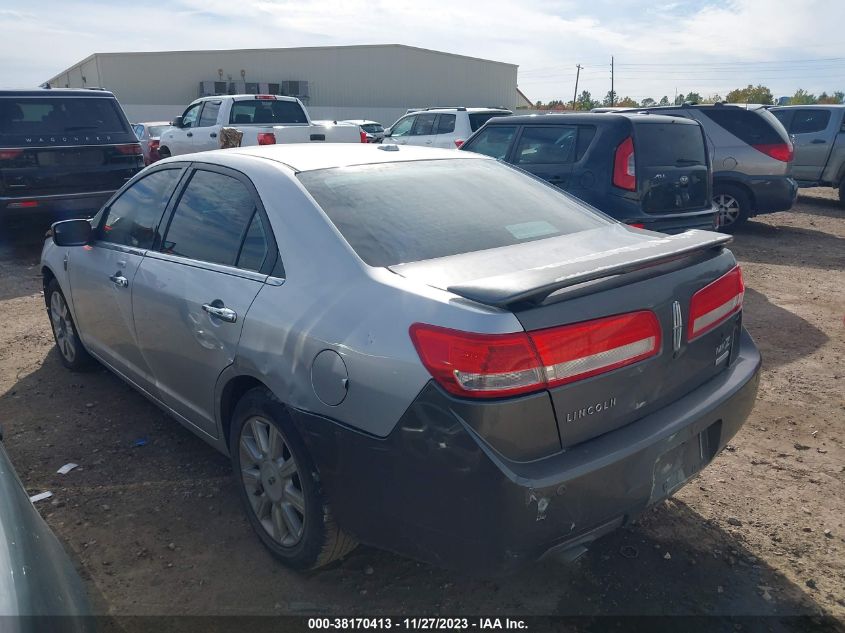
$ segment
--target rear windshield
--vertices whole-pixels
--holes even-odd
[[[637,122],[634,127],[636,140],[635,151],[637,161],[640,165],[652,167],[706,165],[706,153],[704,141],[701,129],[698,125],[693,125],[677,123],[653,123]]]
[[[14,97],[12,98],[0,98],[0,134],[15,135],[53,135],[83,133],[87,134],[112,134],[127,133],[129,129],[115,100],[111,98],[75,97]]]
[[[788,139],[782,126],[774,116],[766,110],[746,110],[736,107],[723,107],[721,108],[702,108],[701,112],[713,121],[744,142],[750,145],[787,143]]]
[[[169,125],[158,125],[156,126],[150,126],[148,129],[149,137],[154,138],[159,138],[162,132],[172,126]]]
[[[307,123],[306,115],[299,103],[292,101],[267,100],[234,101],[230,117],[230,123],[237,124],[284,124]]]
[[[502,112],[484,112],[470,113],[469,117],[471,129],[474,132],[486,123],[490,119],[494,117],[499,117],[510,116],[511,112],[500,111]]]
[[[588,230],[612,222],[561,191],[497,161],[486,159],[451,159],[391,163],[319,170],[297,174],[300,180],[362,260],[372,266],[383,267],[505,246]]]
[[[361,126],[364,131],[368,133],[379,133],[384,131],[383,125],[377,124],[365,124]]]

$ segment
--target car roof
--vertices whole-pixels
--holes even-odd
[[[697,125],[693,120],[658,114],[646,114],[633,110],[626,112],[612,112],[600,113],[596,112],[574,113],[560,113],[521,115],[491,119],[486,125],[490,126],[497,125],[541,125],[600,124],[624,120],[630,120],[636,122],[669,123],[667,122]]]
[[[768,109],[773,110],[785,110],[801,108],[802,109],[845,109],[845,104],[796,104],[794,105],[775,106]]]
[[[8,89],[0,90],[0,97],[57,97],[64,96],[102,98],[104,97],[115,98],[112,92],[98,88],[77,89],[57,88],[41,89]]]
[[[405,115],[412,114],[434,113],[449,112],[447,113],[462,112],[475,113],[498,112],[511,112],[507,108],[495,106],[497,107],[435,107],[415,109]]]
[[[457,159],[479,159],[494,160],[487,157],[453,149],[432,148],[406,145],[355,143],[316,143],[312,144],[284,144],[244,147],[213,151],[177,157],[182,160],[204,161],[225,164],[225,156],[243,155],[261,158],[285,164],[296,172],[372,164],[432,160]],[[395,147],[397,150],[386,150],[385,147]]]

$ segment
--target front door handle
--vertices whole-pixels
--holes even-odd
[[[208,304],[210,303],[202,304],[202,309],[214,317],[229,323],[234,323],[237,319],[237,313],[233,310],[226,308],[219,300]]]
[[[187,132],[186,136],[188,137],[192,137],[193,135],[193,133],[191,132]]]
[[[119,271],[113,275],[108,278],[115,286],[119,287],[124,288],[128,287],[129,283],[128,279],[123,276]]]
[[[826,140],[822,139],[815,139],[810,143],[815,144],[825,144],[826,142]]]
[[[217,134],[216,132],[212,132],[211,134],[210,132],[210,137],[213,138],[217,138]]]

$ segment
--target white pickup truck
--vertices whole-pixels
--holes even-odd
[[[160,139],[159,153],[162,158],[220,148],[220,132],[223,127],[235,128],[243,133],[242,146],[276,144],[320,142],[344,143],[367,142],[358,126],[344,125],[317,125],[312,122],[301,102],[293,97],[270,95],[230,95],[205,97],[193,101],[183,113],[172,122],[172,127],[162,133]]]

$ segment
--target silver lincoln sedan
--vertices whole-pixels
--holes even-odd
[[[572,558],[591,542],[674,492],[715,457],[742,425],[755,400],[761,356],[742,324],[743,278],[724,235],[701,230],[670,236],[625,226],[540,180],[493,159],[465,152],[403,146],[314,144],[231,149],[167,159],[147,168],[119,191],[92,220],[56,222],[41,255],[46,303],[61,360],[71,371],[102,363],[208,443],[231,456],[236,483],[250,520],[261,541],[285,563],[300,570],[324,565],[362,542],[442,565],[484,572],[510,569],[551,551]]]

